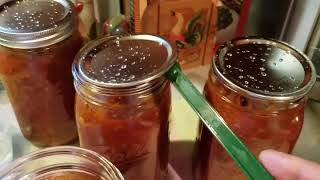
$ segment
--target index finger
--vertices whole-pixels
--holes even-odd
[[[265,150],[260,154],[259,158],[260,160],[269,172],[274,176],[276,180],[313,180],[320,179],[320,165],[313,162],[309,161],[290,155],[272,150]]]

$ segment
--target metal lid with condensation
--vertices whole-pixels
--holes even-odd
[[[73,65],[73,73],[75,80],[83,83],[87,83],[95,85],[99,87],[112,88],[122,88],[135,86],[150,82],[164,75],[167,70],[173,65],[176,59],[176,53],[171,44],[163,38],[156,36],[144,34],[139,34],[135,35],[115,36],[104,37],[88,44],[79,52]]]
[[[218,49],[213,62],[213,71],[224,84],[230,88],[241,94],[263,99],[284,101],[287,100],[296,100],[306,95],[311,89],[315,82],[316,78],[315,68],[312,63],[303,53],[283,42],[270,39],[263,39],[253,37],[249,38],[242,38],[231,41],[223,45]]]
[[[68,0],[5,0],[4,2],[0,2],[0,44],[6,47],[22,49],[39,48],[48,46],[59,42],[71,36],[73,30],[77,28],[76,25],[75,14],[72,2]]]

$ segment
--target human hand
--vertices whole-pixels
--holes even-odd
[[[176,172],[170,164],[168,166],[168,175],[169,173],[167,180],[183,180],[181,178]]]
[[[259,156],[260,161],[262,162],[265,167],[276,180],[319,180],[320,178],[320,164],[305,160],[292,155],[290,155],[276,151],[272,150],[266,150],[262,152],[261,152]]]

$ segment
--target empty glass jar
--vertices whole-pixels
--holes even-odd
[[[76,147],[66,146],[57,146],[59,147],[48,148],[34,152],[16,160],[5,168],[1,170],[0,175],[0,179],[5,180],[18,180],[22,179],[35,180],[105,180],[123,180],[122,176],[118,169],[102,156],[92,151]]]

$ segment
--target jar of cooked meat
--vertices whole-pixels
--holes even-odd
[[[76,147],[68,146],[57,146],[59,147],[48,148],[34,152],[18,159],[13,162],[1,170],[0,175],[0,179],[9,180],[20,180],[24,179],[33,180],[124,180],[119,170],[115,166],[102,156],[92,151]]]
[[[129,35],[120,37],[115,36],[102,38],[90,43],[83,48],[77,56],[73,66],[73,72],[77,94],[76,97],[76,118],[80,141],[80,146],[97,152],[103,155],[118,167],[123,174],[126,180],[135,180],[139,179],[152,180],[164,180],[167,173],[169,137],[168,139],[169,114],[171,107],[171,101],[170,84],[164,77],[164,73],[172,66],[175,60],[175,52],[170,44],[160,37],[149,35]]]
[[[232,130],[252,152],[257,157],[262,150],[269,149],[273,149],[287,153],[291,152],[299,136],[303,124],[304,114],[304,110],[306,103],[306,95],[312,87],[315,81],[315,71],[313,65],[307,57],[297,50],[282,42],[266,39],[248,38],[244,38],[229,42],[219,48],[213,61],[211,70],[209,73],[209,78],[205,86],[204,93],[208,101],[219,113]],[[195,176],[197,180],[225,179],[232,180],[246,179],[239,169],[228,155],[223,148],[204,125],[201,123],[197,143],[197,157],[195,161]]]
[[[73,4],[67,0],[15,0],[0,3],[0,74],[7,92],[21,130],[24,136],[35,145],[40,146],[51,146],[69,143],[77,138],[77,130],[74,115],[74,97],[75,93],[71,69],[72,63],[75,55],[82,46],[82,38],[77,29],[77,17],[73,9]]]

